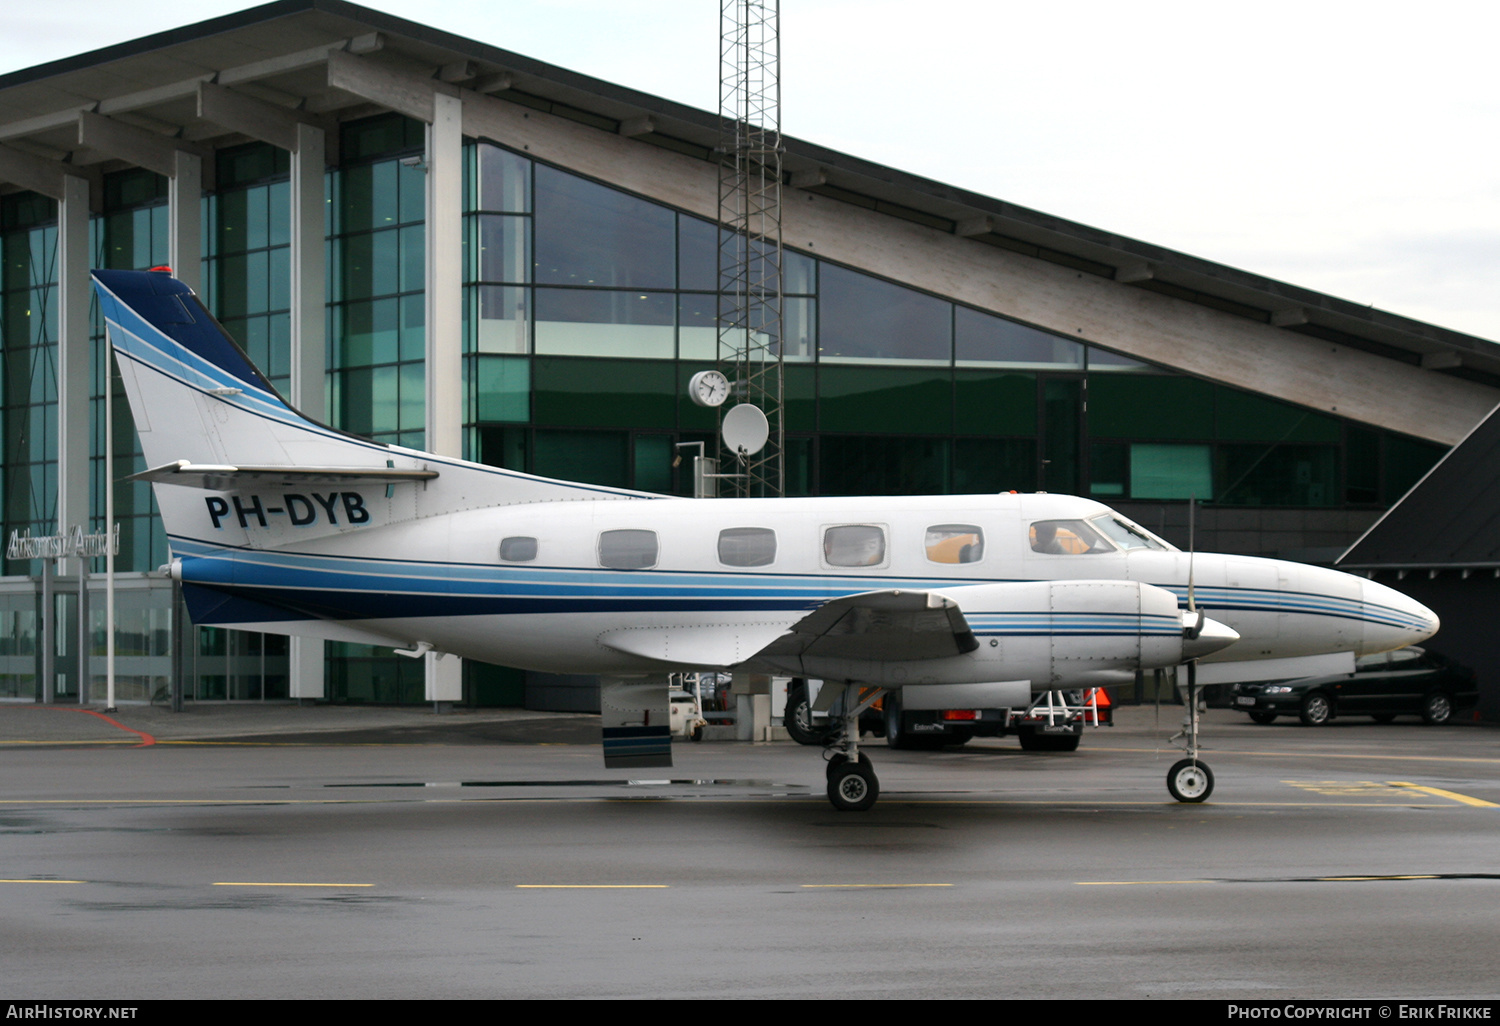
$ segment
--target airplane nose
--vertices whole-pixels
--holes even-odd
[[[1370,580],[1361,579],[1361,588],[1364,611],[1364,643],[1361,654],[1380,652],[1419,643],[1435,635],[1440,627],[1440,620],[1434,612],[1422,604],[1394,589]]]
[[[1240,635],[1227,625],[1202,615],[1183,612],[1184,629],[1182,653],[1184,661],[1201,658],[1223,649],[1240,639]],[[1195,615],[1201,618],[1201,628],[1194,630],[1193,619]]]

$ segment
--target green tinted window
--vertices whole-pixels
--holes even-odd
[[[668,428],[675,427],[676,386],[674,364],[669,361],[640,361],[539,358],[534,361],[534,417],[537,424]]]
[[[674,448],[672,435],[662,434],[637,434],[634,438],[634,487],[641,490],[668,495],[672,490]]]
[[[952,491],[957,494],[991,494],[1013,490],[1025,492],[1035,491],[1037,460],[1035,439],[1008,439],[961,438],[955,441],[952,474]]]
[[[1217,451],[1219,491],[1215,501],[1228,505],[1275,506],[1328,506],[1338,503],[1337,450],[1334,446],[1294,445],[1220,444]]]
[[[1386,484],[1384,502],[1394,504],[1449,450],[1444,447],[1404,436],[1388,433],[1385,438],[1385,472]]]
[[[1042,381],[1044,446],[1040,486],[1048,491],[1075,495],[1079,487],[1081,454],[1081,413],[1083,406],[1083,380],[1077,377],[1049,377]]]
[[[1137,499],[1209,499],[1213,494],[1211,448],[1208,444],[1194,445],[1131,444],[1129,451],[1130,496]]]
[[[949,492],[949,465],[950,443],[948,439],[824,435],[819,442],[820,493],[824,495],[887,495],[942,494]]]
[[[392,113],[340,124],[342,157],[345,161],[353,161],[423,148],[425,132],[422,122]]]
[[[392,362],[398,360],[400,331],[399,304],[395,298],[369,302],[350,303],[336,308],[334,325],[337,366],[349,367]]]
[[[1345,429],[1346,448],[1345,502],[1357,504],[1374,503],[1380,501],[1380,436],[1377,431],[1346,424]]]
[[[557,479],[615,487],[626,487],[628,483],[627,457],[629,436],[626,432],[596,431],[565,431],[540,429],[535,432],[533,465],[535,473]]]
[[[1036,433],[1036,379],[1034,374],[1019,372],[963,370],[955,371],[954,402],[955,430],[961,433],[993,435],[1030,435]]]
[[[1121,497],[1126,494],[1128,446],[1124,443],[1110,442],[1094,442],[1090,449],[1090,495],[1097,497]]]
[[[832,366],[824,365],[819,370],[820,428],[826,431],[908,432],[927,434],[946,434],[952,431],[952,388],[950,372],[944,369],[920,369]]]
[[[784,366],[783,388],[784,392],[783,413],[785,431],[811,431],[816,429],[817,400],[816,393],[816,372],[812,366]]]
[[[1341,438],[1340,423],[1336,417],[1322,414],[1263,396],[1223,386],[1216,386],[1217,437],[1222,440],[1242,441],[1295,442],[1339,442]]]
[[[1094,437],[1141,439],[1209,439],[1213,437],[1213,386],[1201,380],[1181,376],[1121,375],[1091,375],[1088,384],[1088,413],[1090,434]]]

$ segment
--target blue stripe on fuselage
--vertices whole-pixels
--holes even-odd
[[[423,616],[498,615],[532,613],[664,611],[808,612],[827,601],[857,592],[901,588],[941,589],[1007,582],[996,580],[747,574],[700,571],[615,570],[568,567],[511,567],[364,557],[320,556],[216,546],[193,539],[173,537],[172,546],[183,558],[183,580],[244,598],[337,619],[411,617],[415,603]],[[1199,588],[1198,604],[1206,610],[1318,615],[1402,626],[1415,625],[1409,614],[1336,597],[1255,589]],[[965,611],[975,633],[1140,633],[1142,618],[1135,615],[1020,613]],[[1147,633],[1169,634],[1181,629],[1170,617],[1148,617]],[[1166,586],[1181,597],[1184,589]]]

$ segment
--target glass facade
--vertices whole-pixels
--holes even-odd
[[[1246,507],[1377,509],[1392,504],[1443,453],[1441,447],[1151,365],[790,249],[784,259],[786,469],[789,494],[940,494],[1046,489],[1116,501],[1199,502]],[[716,360],[716,229],[712,223],[477,139],[464,148],[463,362],[465,456],[490,464],[592,483],[687,495],[691,477],[672,463],[677,442],[715,442],[717,415],[687,399],[686,381]],[[425,133],[418,122],[389,114],[341,125],[342,164],[327,174],[328,420],[343,430],[420,449],[425,441]],[[0,198],[0,485],[5,530],[52,531],[56,489],[56,204],[25,192]],[[205,301],[273,383],[286,392],[290,381],[289,157],[255,143],[219,151],[216,180],[202,202]],[[289,694],[286,639],[203,628],[184,645],[192,698],[267,699]],[[104,179],[105,211],[91,222],[91,243],[100,266],[140,269],[167,262],[166,179],[146,171],[125,171]],[[336,701],[421,702],[422,664],[368,646],[328,644],[328,696]],[[33,694],[38,615],[34,598],[0,594],[0,698]],[[149,699],[163,687],[171,611],[142,598],[121,616],[137,666],[128,697]],[[148,485],[116,485],[123,571],[149,572],[169,556]],[[103,336],[95,314],[93,412],[94,531],[103,529]],[[471,700],[509,703],[521,694],[515,670],[465,667]],[[115,480],[142,468],[128,406],[115,380]],[[36,574],[40,566],[7,563],[9,575]],[[103,651],[102,618],[96,609],[96,650]]]
[[[790,250],[786,265],[788,481],[793,494],[908,494],[1044,489],[1126,500],[1187,500],[1233,505],[1309,508],[1390,504],[1414,481],[1413,468],[1437,459],[1440,448],[1173,372]],[[715,357],[715,228],[708,222],[571,174],[484,140],[469,144],[466,163],[466,430],[471,458],[551,476],[686,494],[691,482],[670,467],[673,442],[714,438],[715,414],[686,401],[684,383]]]
[[[12,531],[42,535],[54,533],[57,492],[57,253],[56,202],[26,192],[0,198],[0,342],[0,461],[0,495],[3,499],[3,528],[7,539]],[[5,574],[41,572],[38,562],[5,560]]]
[[[333,426],[382,441],[422,448],[425,436],[425,173],[419,165],[424,142],[420,125],[393,114],[344,125],[341,133],[346,165],[332,174],[328,294],[330,303],[328,408]]]

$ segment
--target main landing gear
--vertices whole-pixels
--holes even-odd
[[[874,689],[860,701],[860,685],[847,683],[844,695],[842,724],[827,742],[831,752],[826,767],[828,797],[834,808],[843,811],[866,811],[874,806],[879,794],[879,783],[868,757],[859,752],[859,715],[884,694],[884,689]]]

